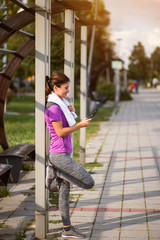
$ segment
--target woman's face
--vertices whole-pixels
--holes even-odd
[[[61,98],[66,98],[68,93],[69,93],[69,82],[62,84],[61,87],[54,86],[54,90],[55,94],[56,94]]]

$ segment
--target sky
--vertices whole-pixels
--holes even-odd
[[[140,41],[143,45],[145,49],[146,55],[149,56],[154,50],[158,45],[160,48],[160,0],[104,0],[106,8],[110,13],[110,18],[111,22],[109,28],[111,35],[111,40],[116,41],[116,47],[115,49],[118,54],[125,62],[126,69],[129,63],[128,58],[130,55],[134,45],[136,45]]]

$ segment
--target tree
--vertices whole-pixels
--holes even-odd
[[[133,49],[129,58],[130,63],[129,64],[128,77],[132,79],[135,79],[139,81],[143,81],[147,80],[147,79],[149,75],[149,70],[148,72],[149,66],[149,62],[150,64],[149,58],[146,56],[144,47],[141,42],[137,42],[139,43],[136,45],[134,45]]]
[[[109,59],[111,59],[113,51],[112,50],[112,46],[113,46],[109,40],[109,33],[106,27],[109,25],[109,12],[105,10],[104,2],[103,0],[99,0],[99,4],[98,13],[97,19],[104,23],[96,26],[95,42],[93,55],[93,59],[92,70],[99,64],[103,63],[105,60],[105,53],[107,50]],[[63,71],[64,63],[64,31],[52,36],[51,43],[52,41],[51,50],[51,71],[59,70],[57,71]],[[33,50],[23,61],[21,65],[16,72],[15,76],[22,78],[25,78],[30,75],[34,75],[34,62],[35,55]],[[80,66],[80,28],[76,27],[76,31],[75,35],[76,37],[75,52],[75,66],[76,78],[75,76],[76,81],[75,86],[79,84]],[[7,48],[16,51],[27,38],[23,36],[18,33],[16,33],[8,39],[7,44]],[[93,6],[91,11],[76,11],[76,15],[81,19],[93,19],[94,17],[95,8],[96,4],[96,0],[93,1]],[[11,16],[16,14],[19,9],[17,5],[8,0],[6,0],[6,4],[8,11],[8,18]],[[52,15],[52,21],[56,24],[63,22],[63,16],[62,18],[63,13]],[[21,30],[34,34],[35,24],[33,23]],[[92,29],[92,25],[88,27],[88,47],[90,42]],[[92,78],[93,81],[91,85],[95,90],[98,79]],[[31,0],[28,0],[26,4],[31,7],[34,5],[35,1]],[[9,61],[11,55],[7,55]],[[89,46],[88,51],[89,53]]]
[[[156,47],[152,54],[151,55],[151,59],[150,57],[151,63],[152,78],[153,77],[158,77],[159,79],[160,75],[160,47]]]
[[[99,0],[99,3],[97,15],[97,20],[100,21],[100,24],[96,25],[96,30],[95,35],[94,46],[92,63],[92,67],[90,80],[89,91],[89,95],[90,95],[92,91],[96,90],[97,85],[99,77],[99,75],[103,74],[106,68],[107,62],[106,64],[104,63],[106,58],[106,53],[107,51],[108,58],[108,62],[112,62],[111,61],[113,54],[113,45],[110,40],[110,36],[109,32],[107,28],[110,22],[110,16],[109,18],[110,13],[106,10],[105,9],[104,1],[103,0]],[[86,12],[84,11],[80,13],[80,19],[94,19],[94,16],[96,4],[96,0],[92,0],[93,5],[92,10],[91,12]],[[88,56],[89,54],[91,37],[92,31],[92,25],[88,27]]]

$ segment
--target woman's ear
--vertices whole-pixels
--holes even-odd
[[[53,92],[56,92],[57,88],[57,86],[55,84],[53,87]]]

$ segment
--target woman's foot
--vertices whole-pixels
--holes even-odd
[[[85,239],[86,237],[86,235],[81,233],[75,228],[72,226],[71,225],[70,230],[66,231],[68,230],[63,229],[62,234],[62,238],[68,238],[81,239]]]

